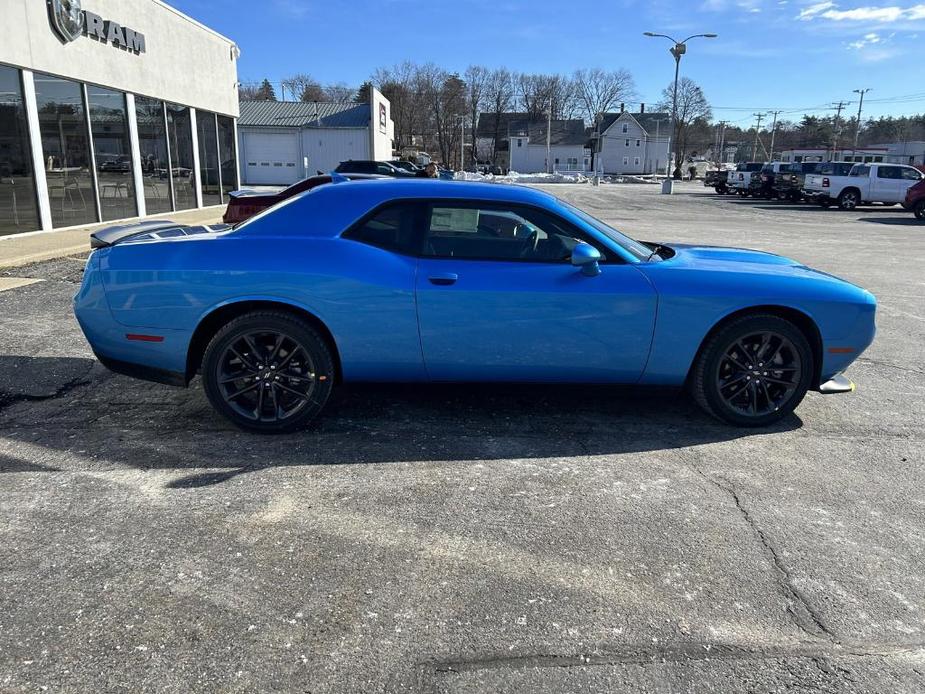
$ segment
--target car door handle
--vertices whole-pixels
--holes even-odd
[[[437,273],[439,274],[429,275],[428,279],[432,284],[442,286],[454,285],[458,279],[458,275],[455,273]]]

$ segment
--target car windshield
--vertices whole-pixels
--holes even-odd
[[[638,259],[645,260],[652,256],[652,249],[644,244],[629,237],[580,209],[564,201],[558,201],[563,207]]]

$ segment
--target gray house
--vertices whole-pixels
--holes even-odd
[[[646,113],[644,109],[636,114],[625,112],[604,114],[600,126],[601,138],[600,151],[597,155],[596,169],[606,174],[642,174],[665,173],[670,163],[670,114],[657,112],[653,113]]]

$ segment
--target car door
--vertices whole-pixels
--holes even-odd
[[[892,203],[901,202],[904,192],[901,167],[884,165],[879,165],[876,169],[876,176],[871,180],[873,196],[876,201]]]
[[[642,375],[648,356],[655,319],[656,293],[647,279],[633,266],[559,217],[541,210],[488,202],[455,202],[428,203],[422,211],[425,236],[416,282],[418,316],[425,367],[432,381],[493,381],[633,383]],[[598,276],[587,276],[570,263],[571,249],[580,241],[592,241],[605,256]]]
[[[900,194],[901,198],[897,202],[904,202],[909,189],[923,179],[923,174],[919,170],[909,166],[904,166],[900,168],[901,179]]]

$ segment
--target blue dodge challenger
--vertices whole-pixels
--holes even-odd
[[[706,413],[737,426],[766,426],[793,411],[809,389],[836,394],[854,389],[842,372],[873,342],[876,301],[869,291],[781,256],[743,249],[637,242],[559,198],[525,187],[422,179],[332,182],[290,199],[235,227],[188,227],[169,222],[148,222],[98,231],[75,304],[76,316],[99,361],[118,373],[184,386],[199,373],[209,400],[220,413],[242,428],[264,432],[290,431],[318,416],[336,384],[350,382],[507,382],[684,385]]]

